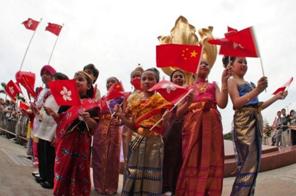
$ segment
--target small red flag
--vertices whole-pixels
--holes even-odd
[[[286,83],[275,91],[274,90],[273,95],[275,95],[284,91],[289,87],[293,80],[293,77],[291,77]]]
[[[198,45],[192,45],[170,44],[162,44],[164,45],[160,45],[156,46],[156,59],[157,67],[176,67],[188,72],[195,73],[196,73],[200,60],[202,53],[202,46]]]
[[[39,21],[33,20],[35,19],[28,18],[27,20],[22,23],[25,27],[27,29],[34,31],[36,30],[39,24]]]
[[[238,31],[234,28],[228,27],[228,31],[229,32],[225,33],[225,38],[219,39],[215,39],[209,40],[209,43],[217,45],[221,45],[221,47],[219,53],[220,54],[228,56],[252,57],[260,57],[260,55],[257,49],[257,43],[256,41],[254,32],[252,27],[247,28],[240,31]]]
[[[59,36],[60,32],[61,32],[62,26],[58,24],[52,23],[48,23],[48,24],[45,30],[46,30],[56,35],[57,36]]]
[[[34,90],[35,80],[35,74],[31,72],[23,71],[18,71],[15,76],[17,82],[23,86],[27,91],[28,93],[34,97],[36,96],[36,94]]]
[[[58,105],[63,106],[69,106],[80,105],[80,99],[78,91],[76,85],[76,80],[56,80],[48,83],[51,93],[54,97]]]
[[[116,98],[123,97],[125,95],[123,87],[121,83],[119,81],[118,83],[114,83],[110,88],[108,91],[106,98],[108,100],[114,99]]]
[[[150,87],[149,91],[156,91],[162,95],[166,100],[170,102],[175,103],[183,96],[189,91],[186,87],[183,87],[166,80],[161,80],[160,82],[156,84],[151,88]]]
[[[21,91],[20,87],[15,83],[11,80],[7,83],[7,84],[5,88],[5,90],[8,96],[9,95],[14,101],[16,98],[16,97]]]
[[[30,108],[28,104],[22,101],[20,101],[19,104],[19,108],[26,111],[27,110]]]
[[[131,84],[133,85],[136,90],[141,90],[141,78],[140,77],[136,77],[131,80]]]

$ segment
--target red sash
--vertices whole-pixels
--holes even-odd
[[[92,109],[96,107],[98,107],[98,103],[92,99],[85,99],[81,100],[81,105],[75,106],[73,106],[69,109],[61,114],[60,120],[58,124],[58,126],[56,130],[56,134],[57,138],[60,138],[64,136],[67,132],[69,128],[72,124],[78,117],[79,115],[79,111],[82,110],[87,111]]]

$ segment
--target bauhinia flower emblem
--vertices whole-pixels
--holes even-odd
[[[61,92],[60,90],[60,94],[64,97],[62,98],[66,101],[72,101],[71,94],[72,96],[72,92],[69,90],[64,86],[63,85]]]
[[[164,85],[163,83],[161,87],[166,89],[167,93],[170,93],[171,91],[175,91],[176,89],[175,85],[171,83],[164,83]]]

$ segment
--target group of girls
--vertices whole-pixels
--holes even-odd
[[[190,196],[203,195],[222,195],[224,168],[224,158],[223,135],[221,116],[217,108],[226,108],[229,94],[231,99],[235,113],[233,120],[233,138],[237,152],[238,164],[237,175],[230,195],[253,195],[260,163],[262,128],[262,119],[260,111],[279,99],[285,98],[286,92],[279,93],[265,102],[259,102],[257,97],[267,86],[267,78],[263,77],[259,79],[256,86],[252,83],[247,82],[244,78],[247,71],[247,63],[245,58],[235,57],[223,57],[223,63],[225,67],[221,77],[221,90],[216,83],[207,81],[211,68],[205,59],[201,60],[194,83],[187,88],[191,90],[186,98],[175,107],[158,93],[149,89],[159,82],[159,72],[154,68],[144,70],[137,68],[131,73],[131,81],[135,88],[134,92],[124,96],[123,100],[111,106],[105,95],[102,99],[93,84],[98,75],[92,67],[76,73],[74,77],[81,100],[81,106],[61,107],[57,112],[45,106],[46,113],[53,117],[57,124],[55,141],[54,188],[54,195],[90,195],[91,186],[90,173],[90,167],[92,164],[95,189],[98,193],[108,195],[115,194],[118,188],[120,141],[119,132],[123,133],[123,147],[125,164],[124,169],[124,180],[122,195],[186,195]],[[185,85],[184,79],[186,75],[180,70],[176,70],[171,75],[171,81],[179,85]],[[110,77],[107,81],[107,91],[114,84],[119,83],[118,78]],[[93,152],[91,160],[91,138],[93,134]]]

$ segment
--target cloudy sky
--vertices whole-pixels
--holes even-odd
[[[1,68],[0,77],[1,82],[6,82],[14,78],[15,73],[19,70],[20,64],[33,31],[26,30],[21,23],[30,17],[36,20],[43,20],[38,28],[24,63],[23,70],[30,71],[37,73],[37,85],[40,85],[39,70],[43,65],[47,64],[56,36],[44,30],[48,22],[64,24],[51,63],[57,70],[71,76],[85,65],[92,62],[100,69],[100,76],[97,83],[102,92],[105,93],[105,82],[107,77],[115,76],[122,80],[126,90],[130,90],[129,75],[132,69],[140,62],[145,69],[155,65],[155,47],[158,43],[157,36],[162,35],[168,35],[178,16],[183,15],[198,29],[212,25],[214,29],[213,33],[215,37],[222,37],[228,26],[240,29],[250,26],[254,26],[266,76],[268,77],[269,85],[268,89],[259,96],[260,100],[265,100],[269,98],[274,90],[286,82],[291,76],[295,76],[296,68],[295,57],[296,53],[296,28],[294,24],[296,20],[296,14],[295,9],[296,1],[292,0],[279,1],[275,0],[254,0],[244,1],[238,0],[204,1],[180,1],[170,0],[166,1],[154,0],[147,1],[131,0],[117,1],[113,0],[84,0],[25,0],[0,0],[1,4],[0,19],[1,28],[0,35],[0,64]],[[272,123],[276,111],[284,107],[289,109],[296,108],[296,98],[295,81],[289,89],[289,94],[286,100],[278,102],[263,111],[264,119]],[[255,82],[262,76],[259,59],[250,59],[248,61],[249,70],[246,76],[247,80]],[[221,111],[225,133],[230,130],[233,112],[231,102],[225,109]],[[222,69],[220,56],[219,56],[210,74],[209,79],[219,82]]]

